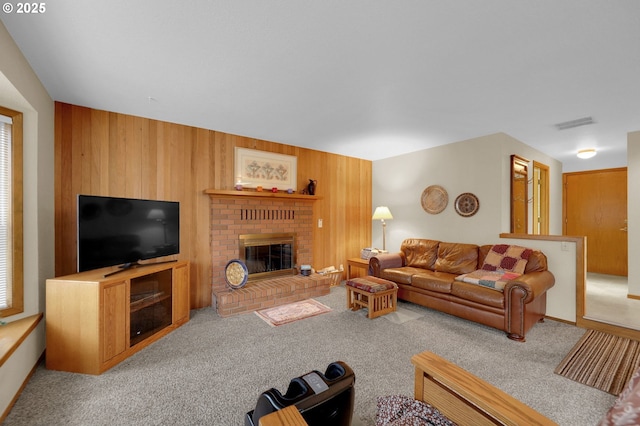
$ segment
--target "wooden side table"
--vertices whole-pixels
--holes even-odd
[[[369,265],[369,261],[368,259],[356,258],[351,258],[347,259],[347,280],[349,280],[351,276],[351,267],[361,268],[366,270],[367,271],[368,271]]]

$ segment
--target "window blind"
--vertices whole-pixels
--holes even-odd
[[[11,164],[11,118],[0,115],[0,309],[8,308],[11,298],[11,257],[12,253],[11,240]]]

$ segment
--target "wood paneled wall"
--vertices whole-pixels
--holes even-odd
[[[302,189],[310,178],[318,180],[316,195],[322,198],[314,203],[314,223],[323,218],[323,228],[314,227],[313,266],[317,268],[346,264],[346,258],[358,256],[361,249],[371,245],[372,185],[372,165],[370,161],[192,127],[56,102],[55,117],[55,256],[56,277],[76,272],[76,195],[83,194],[179,201],[181,205],[181,252],[178,259],[191,260],[191,308],[211,306],[210,204],[206,189],[233,190],[234,180],[234,150],[235,146],[297,156],[298,190]]]

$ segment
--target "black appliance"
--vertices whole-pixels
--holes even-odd
[[[84,195],[78,195],[77,206],[78,272],[116,265],[120,265],[123,269],[137,264],[138,260],[145,260],[179,253],[180,227],[179,202]]]
[[[255,409],[247,413],[245,417],[245,426],[257,426],[261,417],[294,404],[309,426],[347,426],[351,424],[354,406],[355,385],[355,374],[347,364],[341,361],[330,363],[324,374],[315,370],[302,376],[291,380],[287,392],[283,395],[278,390],[273,388],[264,392],[259,396]]]

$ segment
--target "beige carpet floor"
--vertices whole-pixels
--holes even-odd
[[[615,396],[554,374],[554,369],[586,331],[568,324],[548,319],[532,327],[524,343],[509,340],[504,332],[409,303],[398,303],[415,318],[398,324],[385,316],[369,319],[359,311],[353,312],[346,309],[346,292],[344,286],[336,286],[329,295],[313,298],[331,308],[331,312],[278,327],[271,327],[253,313],[221,318],[212,307],[192,311],[189,322],[99,376],[87,375],[48,370],[40,363],[2,426],[29,426],[198,425],[241,426],[247,412],[255,407],[258,395],[271,387],[285,391],[291,379],[316,369],[322,371],[331,361],[345,361],[356,373],[354,426],[374,426],[377,397],[388,395],[413,395],[415,373],[410,360],[414,354],[427,350],[434,352],[499,388],[563,426],[595,425],[615,400]]]

